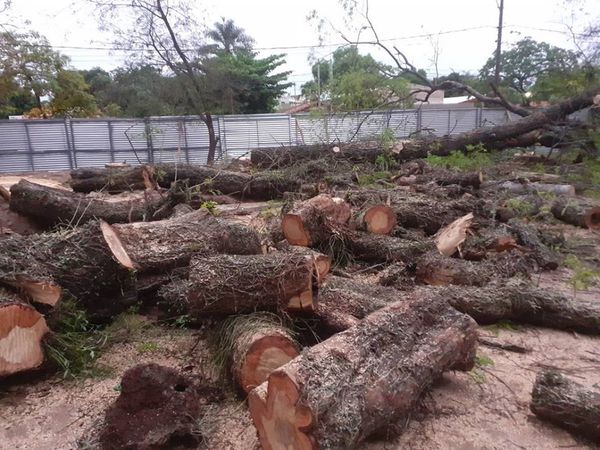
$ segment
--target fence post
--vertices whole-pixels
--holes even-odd
[[[146,137],[147,146],[148,162],[152,164],[154,161],[153,147],[152,134],[151,135],[152,131],[150,120],[148,117],[144,118],[144,126]]]
[[[292,118],[291,114],[288,114],[288,126],[289,142],[289,146],[290,146],[294,145],[292,143]]]
[[[224,153],[225,159],[228,155],[227,142],[226,137],[226,133],[225,118],[226,117],[223,116],[219,117],[219,139],[221,150],[222,156]]]
[[[69,131],[67,121],[68,123],[68,119],[69,118],[65,117],[63,122],[64,126],[65,134],[67,149],[67,154],[69,162],[69,166],[71,170],[74,169],[73,154],[71,147],[70,140]]]
[[[76,144],[73,126],[73,122],[72,120],[68,120],[71,139],[71,144],[73,157],[74,165],[75,168],[78,168],[78,165],[76,151]]]
[[[451,132],[451,109],[448,109],[447,129],[447,135],[449,136]]]
[[[33,148],[29,130],[27,121],[25,119],[23,122],[25,129],[26,137],[28,146],[29,164],[30,162],[31,171],[34,171],[35,169],[34,165]]]
[[[419,107],[417,110],[417,119],[416,132],[419,133],[422,131],[422,109]]]
[[[113,140],[113,132],[112,121],[109,119],[107,122],[108,127],[109,143],[110,158],[113,163],[115,162],[115,152]]]
[[[184,140],[184,144],[186,159],[187,164],[190,164],[189,149],[188,141],[187,136],[187,129],[186,124],[185,117],[183,117],[181,123],[181,128],[183,131]]]

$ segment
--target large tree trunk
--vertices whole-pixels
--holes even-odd
[[[116,259],[123,267],[136,270],[142,273],[165,272],[173,268],[187,265],[194,254],[208,255],[218,253],[240,254],[244,255],[262,253],[260,238],[255,230],[240,224],[232,223],[211,215],[207,210],[202,209],[187,214],[160,221],[144,223],[118,224],[111,225],[102,223],[102,233]]]
[[[397,223],[396,215],[392,208],[383,204],[376,204],[364,208],[354,215],[353,222],[354,228],[376,234],[390,234]]]
[[[508,320],[559,329],[567,329],[587,333],[596,334],[600,333],[600,303],[591,301],[585,301],[569,297],[559,293],[533,287],[528,282],[508,282],[502,286],[497,285],[484,287],[450,286],[441,288],[438,295],[445,297],[450,304],[460,311],[471,316],[480,324],[489,324],[504,320]]]
[[[368,316],[357,325],[307,350],[289,363],[270,374],[267,381],[249,394],[250,412],[264,450],[286,449],[293,450],[322,449],[327,450],[352,448],[372,434],[399,420],[407,420],[420,396],[444,371],[453,369],[467,370],[473,367],[477,341],[476,326],[471,319],[455,311],[441,298],[434,302],[417,298],[412,301],[397,302]]]
[[[551,207],[551,212],[557,219],[570,224],[584,228],[595,229],[600,229],[600,206],[594,205],[589,203],[567,198],[558,198]]]
[[[257,386],[264,382],[272,371],[280,367],[299,355],[298,347],[289,329],[282,326],[280,318],[268,313],[256,313],[254,314],[235,316],[224,321],[220,326],[214,337],[216,349],[219,354],[225,354],[231,368],[231,372],[236,384],[245,395]]]
[[[0,377],[34,369],[40,366],[44,359],[42,340],[49,330],[43,316],[33,307],[16,294],[0,287]]]
[[[308,200],[294,204],[293,208],[283,215],[281,225],[284,236],[291,245],[304,246],[316,246],[329,240],[332,234],[337,230],[344,226],[349,220],[351,216],[351,211],[350,207],[343,199],[331,196],[327,194],[321,194]]]
[[[531,410],[539,417],[577,434],[588,438],[595,442],[600,442],[600,390],[588,389],[566,378],[559,373],[552,371],[546,371],[539,374],[536,378],[532,393]]]
[[[374,142],[361,142],[357,143],[351,143],[325,146],[321,144],[286,147],[281,146],[256,149],[251,150],[251,161],[253,166],[268,169],[275,169],[287,167],[298,163],[304,161],[314,160],[322,158],[340,159],[357,163],[368,162],[374,163],[378,157],[382,152],[381,146]]]
[[[249,174],[224,170],[207,166],[179,164],[158,164],[126,169],[83,169],[79,169],[71,172],[71,186],[74,191],[87,193],[93,191],[107,189],[106,186],[110,186],[108,192],[113,193],[131,190],[135,187],[145,186],[150,187],[157,185],[168,189],[177,180],[187,181],[188,186],[198,186],[206,192],[213,193],[217,192],[242,198],[260,200],[269,200],[282,197],[284,192],[297,190],[300,186],[300,181],[277,173],[259,174],[255,176]]]
[[[145,192],[143,196],[119,201],[115,199],[106,199],[95,197],[89,197],[81,194],[32,183],[24,179],[11,187],[10,208],[44,226],[50,226],[58,224],[79,225],[94,219],[102,219],[109,223],[122,223],[154,220],[166,217],[170,212],[170,198],[168,194],[163,195],[155,191]]]
[[[394,180],[398,185],[408,185],[434,183],[440,186],[445,186],[456,185],[464,187],[472,187],[476,189],[479,189],[483,181],[483,174],[480,172],[459,172],[447,170],[436,170],[426,174],[418,175],[412,175],[399,177]]]
[[[74,229],[63,230],[24,237],[18,236],[0,240],[0,282],[22,289],[34,302],[56,305],[61,296],[61,291],[66,291],[77,300],[79,306],[87,311],[91,319],[103,320],[125,310],[136,301],[135,283],[131,273],[116,262],[103,237],[99,222],[90,222]]]
[[[211,315],[225,315],[264,310],[312,311],[317,302],[319,275],[315,256],[292,253],[275,253],[266,255],[247,255],[243,256],[225,255],[193,258],[190,264],[189,280],[176,281],[161,288],[160,294],[169,306],[186,312],[196,319]]]
[[[538,142],[551,143],[553,139],[548,139],[539,130],[552,123],[565,118],[568,115],[592,105],[596,94],[600,93],[600,86],[594,86],[585,92],[518,120],[491,127],[484,127],[460,134],[437,137],[418,138],[403,142],[394,149],[396,160],[401,161],[425,158],[429,155],[447,156],[454,151],[466,151],[469,146],[482,144],[488,149],[500,150],[505,148],[532,145]],[[385,151],[381,146],[362,144],[349,144],[350,150],[343,145],[335,152],[338,147],[326,146],[295,147],[289,148],[281,147],[253,150],[251,154],[251,162],[258,167],[277,168],[289,166],[303,160],[323,157],[340,158],[357,162],[373,162]]]

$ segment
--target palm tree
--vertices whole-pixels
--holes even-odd
[[[216,22],[213,29],[207,32],[207,36],[216,43],[216,50],[223,51],[228,54],[233,54],[239,51],[251,51],[254,41],[254,39],[247,35],[244,29],[235,25],[232,19],[227,20],[223,17],[221,22]]]

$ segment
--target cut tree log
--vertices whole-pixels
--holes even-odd
[[[161,288],[159,295],[165,299],[168,306],[187,313],[194,318],[201,318],[210,315],[227,315],[264,310],[309,311],[313,310],[317,302],[319,276],[315,258],[309,255],[292,253],[274,253],[266,255],[219,255],[208,257],[193,257],[190,263],[189,280],[176,281]]]
[[[382,234],[386,235],[391,233],[397,222],[393,209],[386,205],[379,204],[364,208],[356,214],[353,220],[354,227],[360,230],[367,231],[374,234]]]
[[[99,437],[100,447],[105,450],[120,450],[124,449],[139,450],[178,448],[196,448],[205,437],[198,425],[207,415],[212,413],[215,404],[225,399],[223,392],[218,388],[207,385],[201,385],[172,368],[151,363],[136,366],[126,371],[120,383],[120,394],[114,403],[108,407]]]
[[[494,280],[504,279],[519,275],[527,277],[533,268],[527,258],[499,255],[492,259],[487,259],[480,262],[474,262],[462,259],[446,257],[435,252],[429,252],[416,260],[416,266],[415,277],[418,282],[429,285],[438,286],[454,285],[475,286],[483,286]]]
[[[295,191],[301,186],[299,181],[278,173],[259,174],[255,176],[249,174],[229,171],[212,167],[196,165],[157,164],[126,169],[79,169],[71,172],[71,186],[74,191],[87,193],[92,191],[103,190],[114,193],[143,188],[153,188],[157,185],[169,189],[174,182],[187,180],[188,186],[200,186],[208,192],[219,192],[226,195],[231,195],[247,199],[268,200],[279,198],[287,191]]]
[[[559,329],[575,330],[583,333],[600,334],[600,306],[597,302],[574,299],[560,293],[534,287],[524,281],[508,281],[503,285],[496,285],[483,287],[449,286],[440,289],[440,294],[456,309],[471,316],[480,324],[489,324],[504,320],[508,320]]]
[[[265,381],[270,373],[299,355],[298,346],[294,339],[290,330],[283,326],[279,317],[268,313],[254,313],[254,314],[234,316],[224,321],[214,336],[215,344],[218,354],[229,363],[233,380],[245,395]]]
[[[25,294],[33,301],[54,306],[60,298],[62,293],[66,292],[76,299],[79,306],[87,311],[91,320],[103,320],[127,309],[136,301],[135,283],[130,271],[120,266],[115,260],[102,235],[99,223],[94,221],[73,229],[67,229],[28,236],[13,236],[0,240],[0,284],[13,286]]]
[[[88,193],[95,191],[100,191],[112,194],[136,190],[149,189],[154,189],[155,185],[149,177],[144,165],[131,168],[83,168],[72,170],[70,173],[71,179],[70,184],[74,192]]]
[[[531,411],[542,419],[548,421],[577,434],[588,438],[595,442],[600,442],[600,390],[589,389],[565,377],[557,372],[549,370],[540,373],[536,378],[532,393]]]
[[[431,239],[417,240],[402,239],[388,236],[357,232],[345,233],[342,238],[343,244],[355,259],[375,263],[387,263],[400,262],[409,263],[413,262],[415,258],[435,248],[435,244]]]
[[[343,199],[326,194],[321,194],[305,201],[297,202],[282,218],[281,225],[284,236],[291,245],[304,246],[315,246],[329,240],[334,230],[344,227],[351,217],[351,211],[350,207]]]
[[[202,254],[206,255],[218,253],[240,254],[242,255],[263,253],[260,238],[254,229],[213,216],[206,208],[160,221],[144,223],[118,224],[109,225],[105,222],[101,224],[102,233],[115,258],[123,267],[143,273],[158,272],[165,272],[176,267],[186,266],[194,254]]]
[[[432,183],[443,186],[457,185],[463,187],[472,187],[478,190],[483,182],[483,176],[482,172],[459,172],[447,170],[441,170],[433,170],[421,175],[405,175],[392,179],[396,184],[410,186],[416,184],[423,184]]]
[[[551,207],[552,214],[559,220],[579,227],[591,229],[600,229],[600,206],[591,204],[585,201],[562,198],[558,198]]]
[[[319,319],[319,324],[329,335],[343,331],[357,324],[369,314],[399,300],[401,293],[395,289],[371,284],[337,276],[330,276],[321,287],[319,293],[319,301],[313,315]]]
[[[154,191],[145,192],[143,196],[120,200],[92,197],[81,194],[37,184],[23,179],[11,187],[10,209],[32,219],[38,224],[49,227],[58,224],[79,225],[94,219],[102,219],[109,223],[122,223],[155,220],[167,217],[170,213],[171,196]]]
[[[512,181],[506,181],[499,184],[496,183],[490,186],[496,189],[503,189],[511,192],[515,194],[536,193],[543,192],[561,196],[575,196],[576,192],[575,187],[569,184],[549,184],[534,182],[533,183],[525,182],[521,183]]]
[[[503,202],[500,206],[496,208],[496,213],[495,215],[498,220],[502,222],[507,222],[511,219],[517,217],[531,217],[538,214],[545,203],[544,199],[537,194],[532,194],[513,197]]]
[[[11,195],[9,190],[4,187],[5,186],[0,185],[0,198],[1,198],[8,203],[10,202],[10,199]]]
[[[44,317],[33,307],[16,294],[0,287],[0,377],[12,375],[17,373],[34,369],[40,366],[44,360],[44,355],[42,347],[42,340],[49,330]]]
[[[324,145],[320,144],[289,147],[284,146],[254,149],[251,152],[251,162],[253,166],[268,169],[277,169],[295,165],[301,162],[323,158],[339,159],[356,163],[370,162],[374,163],[378,157],[382,152],[382,148],[378,143],[372,142],[361,142],[359,143],[354,143],[330,145]]]
[[[249,394],[249,409],[263,449],[268,450],[282,449],[297,450],[353,448],[370,435],[397,421],[407,421],[421,394],[446,370],[468,370],[473,367],[477,341],[476,326],[470,318],[455,311],[442,299],[417,299],[397,302],[368,316],[358,324],[306,350],[298,357],[269,375],[268,380]]]

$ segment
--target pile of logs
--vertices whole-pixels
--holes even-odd
[[[575,301],[558,293],[545,291],[513,277],[528,278],[533,271],[557,269],[560,261],[537,230],[521,220],[522,214],[515,201],[492,205],[482,194],[492,189],[518,193],[535,214],[545,210],[561,221],[593,230],[600,228],[600,207],[576,198],[569,187],[555,188],[553,197],[538,195],[550,189],[542,183],[487,185],[481,173],[428,168],[422,161],[404,164],[389,189],[351,187],[343,190],[323,185],[323,179],[299,180],[284,170],[318,151],[311,149],[263,149],[251,152],[254,166],[275,169],[254,174],[207,167],[167,164],[129,168],[81,169],[71,171],[71,190],[46,187],[22,179],[3,195],[12,210],[30,218],[47,231],[28,236],[13,235],[0,240],[0,377],[38,368],[45,362],[43,348],[65,299],[72,298],[93,322],[105,323],[137,301],[150,299],[167,315],[185,314],[196,322],[219,321],[219,344],[227,348],[223,359],[239,391],[247,396],[250,413],[263,449],[349,449],[392,422],[406,421],[424,392],[447,370],[471,370],[475,361],[478,325],[506,320],[587,333],[600,334],[600,307],[593,302]],[[192,433],[190,421],[160,409],[185,404],[191,418],[199,416],[208,402],[195,382],[157,366],[145,366],[127,373],[122,396],[108,412],[103,438],[108,449],[124,443],[138,416],[147,430],[151,425],[146,414],[127,409],[140,402],[154,415],[172,420],[148,445],[164,445],[169,436]],[[409,278],[412,288],[401,290],[385,284],[349,278],[335,266],[342,260],[358,262],[368,271],[392,267]],[[373,163],[382,152],[377,146],[355,146],[328,149],[330,159]],[[270,226],[258,226],[246,218],[273,205],[237,203],[243,200],[284,200]],[[547,390],[559,382],[543,379],[534,396],[534,411],[553,420]],[[146,405],[133,388],[137,379],[144,386],[162,386],[166,390]],[[426,153],[426,142],[407,143],[396,153],[399,162]],[[292,329],[299,320],[311,324],[317,344],[297,335]],[[523,134],[536,129],[541,119],[534,114],[519,123]],[[464,138],[446,138],[450,150],[469,144]],[[190,198],[201,192],[204,208]],[[130,433],[148,441],[146,433]]]

